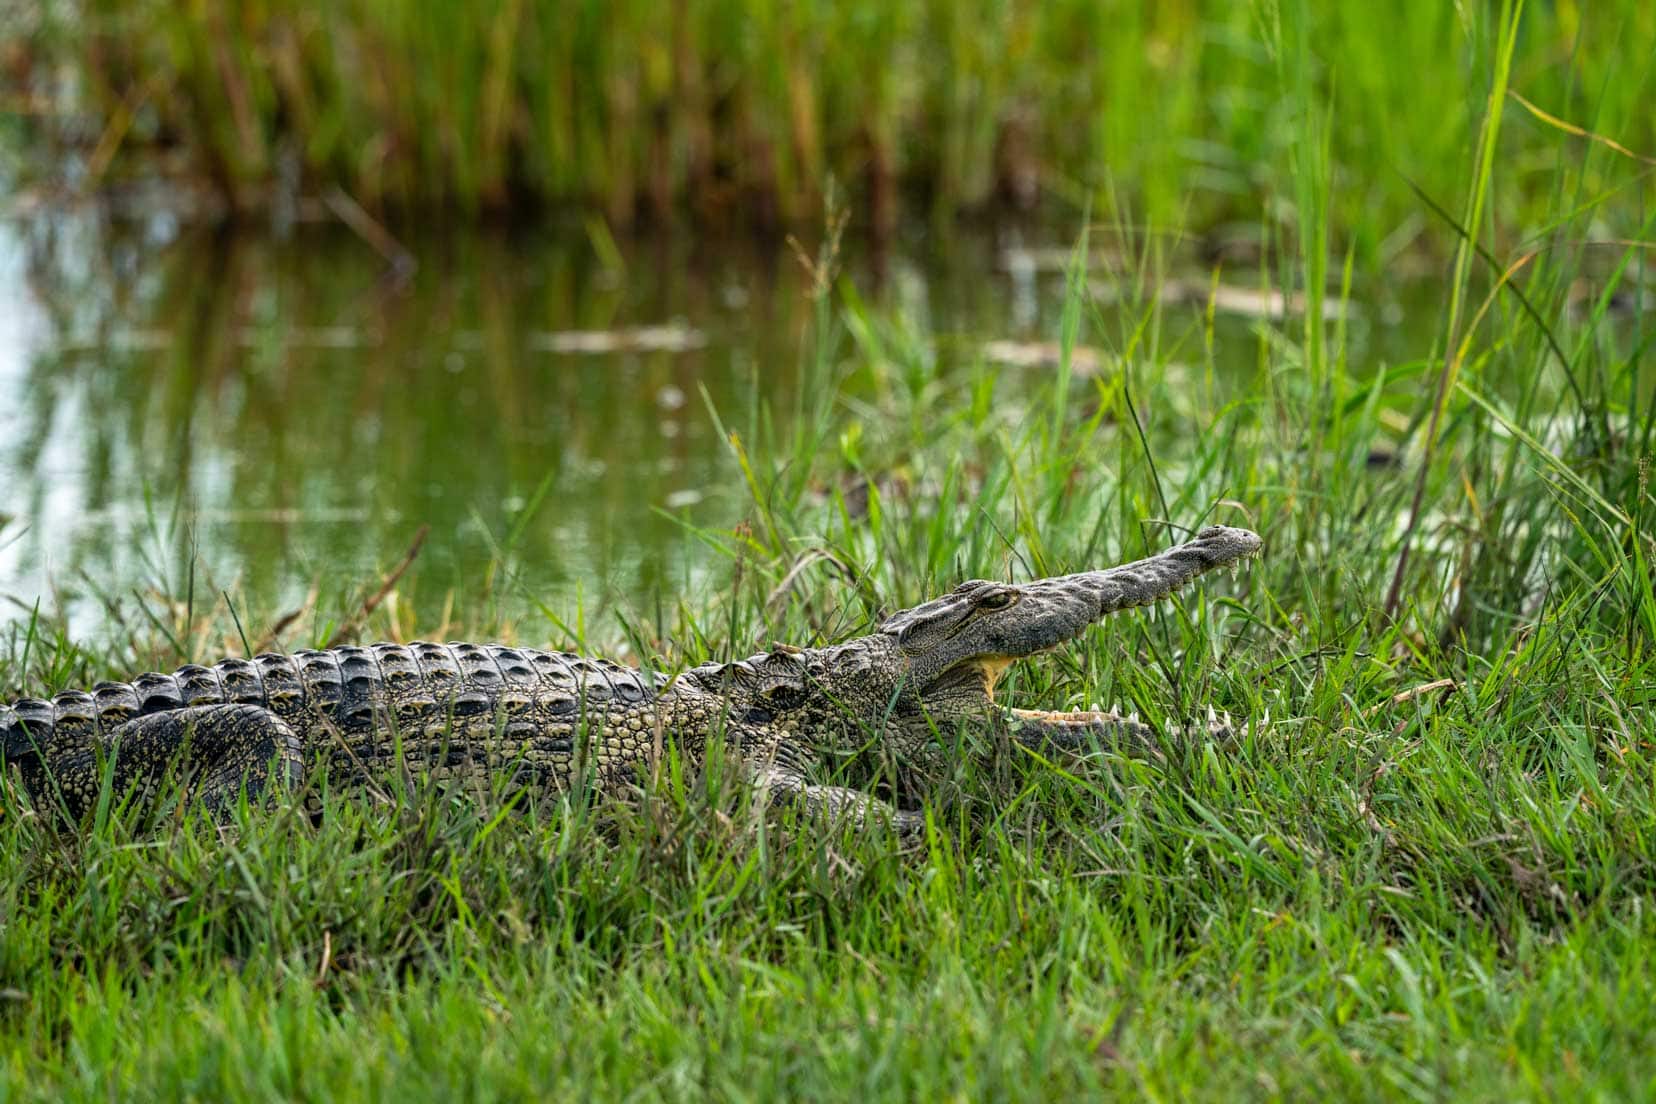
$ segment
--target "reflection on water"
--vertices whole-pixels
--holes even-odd
[[[314,581],[325,595],[350,593],[396,561],[422,523],[432,531],[417,568],[422,601],[477,591],[504,549],[519,593],[545,599],[571,587],[598,603],[615,588],[640,596],[671,585],[692,565],[676,554],[682,529],[662,509],[715,518],[731,510],[728,451],[713,433],[706,402],[735,418],[757,382],[769,396],[786,396],[804,308],[793,272],[760,259],[701,267],[681,255],[631,255],[624,270],[597,264],[585,238],[470,239],[419,250],[419,270],[400,287],[377,256],[348,234],[315,233],[280,242],[199,235],[157,244],[129,234],[92,251],[82,227],[58,225],[47,242],[5,241],[1,384],[10,398],[0,416],[0,476],[12,520],[0,534],[0,590],[27,603],[56,587],[121,593],[165,579],[177,587],[193,546],[207,586],[238,585],[261,610],[298,602]],[[581,348],[570,334],[620,328],[633,340]]]
[[[158,585],[182,594],[193,561],[198,595],[230,588],[263,614],[297,606],[316,585],[322,610],[344,614],[426,523],[432,533],[403,591],[431,629],[449,592],[465,610],[485,592],[522,615],[542,604],[567,616],[578,593],[588,611],[619,599],[639,609],[689,588],[714,562],[680,522],[727,527],[743,515],[741,479],[707,409],[738,431],[790,411],[811,310],[804,273],[785,244],[596,246],[585,230],[411,241],[419,268],[400,284],[379,255],[344,230],[309,228],[282,240],[182,231],[163,221],[111,229],[81,217],[0,225],[0,516],[0,593],[12,602],[4,621],[62,604],[78,632],[110,628],[96,594],[123,595]],[[1063,278],[996,263],[1000,247],[990,235],[887,260],[883,281],[851,260],[858,286],[926,331],[975,340],[1054,337]],[[1238,361],[1252,363],[1253,341],[1236,340]]]

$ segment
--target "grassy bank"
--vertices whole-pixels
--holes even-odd
[[[1111,333],[1077,293],[1068,304],[1073,334],[1129,353],[1127,374],[1020,384],[991,369],[944,376],[929,365],[930,346],[898,321],[830,291],[799,366],[812,399],[785,429],[754,412],[718,411],[755,474],[743,525],[706,531],[735,581],[720,594],[666,595],[666,634],[638,633],[642,610],[587,611],[589,647],[689,660],[839,636],[964,576],[1053,571],[1134,557],[1172,538],[1158,519],[1246,521],[1266,534],[1266,558],[1165,608],[1126,616],[1012,677],[1004,698],[1061,709],[1118,700],[1158,721],[1225,707],[1253,726],[1236,745],[1173,744],[1164,763],[1105,754],[1047,763],[969,736],[929,802],[935,828],[922,855],[895,856],[881,839],[824,839],[759,818],[730,787],[668,781],[641,805],[551,800],[522,814],[407,793],[391,808],[335,797],[323,825],[251,813],[223,831],[185,815],[114,815],[75,834],[6,802],[0,821],[0,1077],[18,1099],[142,1096],[532,1098],[559,1091],[660,1098],[1036,1098],[1103,1089],[1156,1096],[1365,1098],[1639,1096],[1649,1092],[1656,800],[1647,486],[1651,398],[1625,326],[1569,322],[1561,288],[1539,304],[1577,360],[1571,386],[1548,370],[1541,329],[1518,314],[1473,342],[1429,457],[1425,445],[1435,359],[1358,379],[1343,370],[1334,333],[1319,377],[1292,332],[1262,331],[1259,376],[1226,380],[1203,363],[1199,333]],[[40,691],[123,673],[116,651],[68,640],[47,623],[8,630],[0,683]],[[180,596],[136,647],[163,664],[239,649],[240,629],[223,604],[190,610]],[[1420,472],[1424,506],[1393,620],[1383,611]],[[345,599],[289,629],[299,643],[325,639],[356,607]],[[462,602],[459,635],[498,636],[504,628]],[[550,621],[510,630],[534,642],[572,640]],[[241,625],[257,637],[276,612],[238,608]],[[363,635],[394,631],[382,610]]]
[[[800,368],[818,397],[787,430],[769,431],[763,415],[721,411],[755,475],[743,525],[701,534],[727,555],[734,584],[720,594],[666,595],[666,635],[638,634],[639,610],[586,618],[590,647],[689,660],[841,635],[963,576],[1047,571],[1130,558],[1171,539],[1157,519],[1246,521],[1266,534],[1267,556],[1233,582],[1222,577],[1168,608],[1126,616],[1012,677],[1006,699],[1067,709],[1117,699],[1158,721],[1221,706],[1254,725],[1236,745],[1176,744],[1156,763],[1107,754],[1048,763],[969,737],[930,802],[935,827],[923,855],[897,857],[878,839],[830,839],[764,822],[730,789],[669,781],[642,805],[549,801],[523,815],[405,794],[393,809],[337,798],[323,824],[250,814],[225,831],[170,811],[61,832],[8,801],[0,825],[4,1079],[18,1098],[100,1097],[123,1092],[229,1098],[402,1096],[528,1098],[559,1090],[652,1098],[1033,1098],[1104,1089],[1161,1096],[1518,1097],[1649,1092],[1656,799],[1647,486],[1650,396],[1623,328],[1565,324],[1553,335],[1579,354],[1576,390],[1637,400],[1580,407],[1546,364],[1539,328],[1517,316],[1474,345],[1429,457],[1425,437],[1435,360],[1357,380],[1341,369],[1336,335],[1319,378],[1290,333],[1264,333],[1258,378],[1224,381],[1204,369],[1197,334],[1140,340],[1124,376],[1054,378],[1020,392],[993,370],[942,377],[928,368],[928,344],[855,301],[830,299]],[[40,691],[121,672],[107,652],[19,622],[7,636],[3,683]],[[235,619],[179,601],[144,645],[164,663],[239,648]],[[1383,613],[1416,480],[1424,469],[1423,509],[1393,620]],[[1128,351],[1134,335],[1106,332],[1075,295],[1074,332]],[[340,605],[289,631],[320,640],[354,609]],[[460,634],[493,636],[502,626],[462,609]],[[521,639],[569,641],[551,622],[515,628]],[[275,611],[237,610],[256,636]]]
[[[1457,197],[1468,134],[1483,114],[1496,53],[1497,5],[1128,4],[1070,0],[1043,3],[775,4],[759,0],[540,3],[517,0],[461,5],[352,0],[337,5],[71,0],[16,21],[7,57],[18,101],[32,111],[13,132],[38,171],[84,189],[157,172],[207,184],[242,208],[268,210],[337,185],[371,210],[432,213],[581,206],[625,223],[640,211],[759,223],[814,218],[830,177],[856,198],[858,225],[890,231],[903,211],[948,215],[1043,194],[1073,205],[1116,206],[1132,224],[1248,238],[1292,225],[1304,196],[1294,149],[1306,125],[1318,128],[1328,148],[1328,224],[1376,265],[1415,240],[1445,243],[1406,181],[1447,203]],[[1647,154],[1656,150],[1649,100],[1656,16],[1639,0],[1528,5],[1515,42],[1510,86],[1547,113]],[[1503,132],[1500,153],[1512,176],[1492,217],[1517,235],[1537,232],[1559,196],[1614,185],[1613,156],[1586,139],[1561,146],[1551,125],[1527,113]]]
[[[455,634],[570,642],[680,662],[852,635],[877,616],[968,577],[1040,574],[1135,557],[1206,519],[1251,525],[1265,535],[1266,556],[1238,578],[1211,580],[1170,606],[1124,616],[1010,677],[1004,699],[1060,709],[1118,700],[1158,722],[1226,708],[1251,726],[1235,744],[1173,743],[1156,763],[1109,753],[1048,762],[968,736],[928,802],[934,828],[921,855],[899,856],[877,838],[827,838],[758,816],[726,785],[669,779],[639,804],[548,800],[525,816],[409,793],[391,809],[335,795],[323,824],[251,814],[224,831],[186,816],[113,815],[79,832],[62,832],[8,800],[0,816],[0,1078],[18,1099],[142,1095],[527,1099],[562,1091],[656,1098],[1044,1099],[1090,1090],[1166,1098],[1642,1098],[1655,1092],[1656,759],[1649,465],[1656,424],[1640,246],[1583,245],[1619,214],[1618,191],[1590,187],[1572,139],[1547,129],[1542,181],[1510,167],[1510,99],[1535,27],[1492,19],[1486,66],[1468,115],[1440,172],[1454,220],[1478,229],[1494,264],[1456,243],[1441,329],[1401,364],[1350,363],[1339,323],[1260,322],[1254,374],[1220,373],[1206,320],[1147,301],[1135,316],[1096,310],[1076,269],[1060,333],[1119,355],[1111,370],[1019,377],[987,365],[940,368],[932,335],[824,278],[797,364],[797,410],[708,408],[751,475],[742,515],[687,532],[726,566],[720,589],[508,627],[461,601]],[[1294,111],[1294,260],[1266,281],[1339,284],[1345,256],[1330,242],[1345,205],[1339,128],[1317,109],[1326,72],[1308,40],[1285,54],[1279,91]],[[70,639],[47,621],[14,621],[0,642],[0,686],[39,692],[119,673],[116,649]],[[169,663],[238,649],[242,630],[225,607],[177,601],[132,649]],[[1533,202],[1546,247],[1518,268],[1522,300],[1495,279],[1528,252],[1504,246],[1512,212]],[[344,600],[290,628],[297,643],[325,639],[358,605]],[[1636,179],[1637,163],[1596,145],[1587,160]],[[1362,210],[1357,236],[1384,233],[1383,203]],[[236,609],[255,639],[278,611]],[[362,627],[369,638],[394,629],[383,608]],[[514,576],[509,541],[494,579]]]

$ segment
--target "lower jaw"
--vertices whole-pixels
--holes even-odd
[[[1025,746],[1038,749],[1044,747],[1075,749],[1098,745],[1107,747],[1125,744],[1134,749],[1154,747],[1155,732],[1135,717],[1127,717],[1115,711],[1086,711],[1064,712],[1012,708],[1006,711],[1008,726],[1013,739]]]
[[[1028,723],[1058,724],[1067,725],[1086,725],[1117,722],[1123,719],[1120,714],[1114,711],[1097,710],[1087,711],[1052,711],[1011,708],[1007,711],[1018,721]]]

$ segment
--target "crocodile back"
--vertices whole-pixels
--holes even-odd
[[[325,732],[346,737],[355,755],[379,759],[399,733],[434,735],[439,728],[481,717],[523,737],[574,726],[584,714],[624,709],[654,700],[668,680],[665,676],[575,655],[488,644],[415,642],[408,644],[385,643],[226,659],[211,666],[187,664],[170,673],[146,672],[127,683],[100,682],[89,691],[67,690],[48,700],[28,698],[0,708],[0,751],[9,763],[25,763],[65,742],[82,745],[140,716],[204,705],[243,703],[266,707],[291,725],[315,747]]]

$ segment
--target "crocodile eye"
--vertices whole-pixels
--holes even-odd
[[[1006,608],[1013,603],[1015,596],[1013,592],[1005,590],[991,592],[977,601],[978,608],[984,610],[997,610]]]

